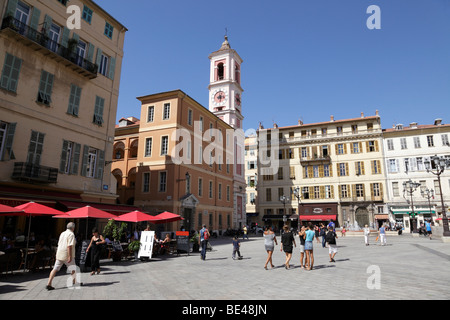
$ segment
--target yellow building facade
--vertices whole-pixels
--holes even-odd
[[[111,163],[124,43],[126,28],[94,2],[89,0],[57,1],[20,0],[8,0],[1,9],[0,52],[1,75],[0,84],[0,203],[15,205],[32,200],[55,207],[62,205],[61,209],[70,209],[65,201],[114,204],[116,200],[115,187],[108,167]],[[80,29],[69,29],[67,21],[71,15],[66,12],[69,5],[79,7]],[[15,225],[7,228],[23,229],[24,219],[18,219]]]
[[[258,181],[257,187],[259,211],[264,214],[263,220],[267,224],[279,228],[288,221],[296,228],[298,219],[303,223],[310,221],[316,223],[334,221],[338,225],[355,226],[373,225],[387,218],[383,213],[384,207],[385,183],[381,125],[378,111],[376,115],[367,117],[362,114],[360,118],[337,120],[332,116],[329,122],[306,124],[300,121],[294,126],[265,129],[261,127],[258,131],[259,146]],[[273,174],[264,174],[264,168],[276,168]]]

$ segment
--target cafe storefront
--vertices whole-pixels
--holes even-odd
[[[332,220],[335,224],[337,228],[339,224],[338,221],[338,203],[316,203],[314,204],[304,204],[300,205],[299,210],[299,221],[300,225],[305,225],[309,222],[316,224],[324,223],[326,226]]]
[[[417,233],[421,225],[425,223],[425,221],[430,221],[434,223],[436,218],[436,212],[435,207],[430,208],[423,206],[414,206],[414,213],[410,206],[390,206],[389,208],[392,214],[394,215],[396,224],[404,228],[404,232],[411,233]]]

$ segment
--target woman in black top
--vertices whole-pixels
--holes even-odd
[[[286,255],[286,259],[285,266],[286,269],[290,269],[290,267],[289,263],[292,257],[292,253],[293,249],[292,243],[296,248],[296,245],[293,233],[289,231],[289,228],[286,224],[283,228],[284,232],[281,237],[281,251],[285,250],[284,251]]]
[[[106,243],[106,242],[101,234],[100,236],[97,228],[94,228],[92,232],[93,234],[91,241],[86,251],[88,253],[91,248],[91,275],[94,275],[97,270],[97,274],[101,273],[100,272],[100,263],[101,245]]]

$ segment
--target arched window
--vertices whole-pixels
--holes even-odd
[[[224,65],[223,63],[219,63],[217,67],[218,69],[218,74],[217,72],[218,78],[217,80],[223,80],[224,78]]]

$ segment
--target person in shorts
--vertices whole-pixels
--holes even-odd
[[[432,230],[430,221],[425,221],[425,227],[427,234],[428,236],[429,234],[429,238],[431,241]]]
[[[305,239],[306,235],[305,233],[306,229],[303,225],[298,233],[300,240],[300,246],[299,244],[300,252],[300,262],[301,268],[305,268],[304,260],[305,252]]]
[[[314,261],[313,246],[313,242],[315,235],[315,231],[310,221],[305,232],[305,246],[306,256],[305,269],[307,270],[311,270],[313,269]]]
[[[329,248],[329,252],[330,262],[335,262],[334,258],[336,254],[338,251],[336,241],[337,237],[338,238],[335,232],[332,227],[329,227],[328,232],[326,236],[326,240]]]
[[[50,274],[47,286],[46,287],[47,290],[53,290],[56,288],[52,287],[52,282],[57,272],[59,272],[62,266],[65,265],[71,273],[73,280],[73,286],[76,282],[76,278],[75,249],[76,241],[74,233],[75,227],[75,223],[71,222],[67,226],[67,230],[60,235],[56,254],[56,258],[54,267]],[[82,283],[79,284],[82,285]]]

